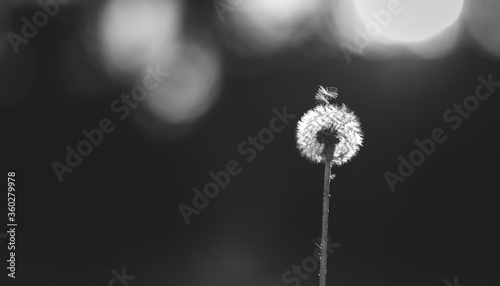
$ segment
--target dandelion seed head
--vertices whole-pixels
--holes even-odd
[[[325,162],[329,156],[332,160],[332,164],[341,165],[347,162],[356,155],[363,143],[363,136],[359,120],[356,115],[343,104],[339,105],[327,103],[329,104],[321,104],[306,112],[299,121],[297,125],[296,134],[297,147],[301,155],[313,162],[318,163]]]

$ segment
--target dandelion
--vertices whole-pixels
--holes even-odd
[[[325,170],[323,200],[323,215],[321,247],[320,276],[320,286],[326,286],[326,273],[327,251],[329,201],[330,181],[336,176],[331,174],[331,169],[333,165],[339,166],[347,162],[356,155],[363,143],[363,135],[361,129],[359,120],[355,114],[344,105],[337,105],[330,102],[338,97],[338,93],[336,88],[324,88],[320,86],[315,98],[318,105],[304,114],[297,124],[296,136],[297,146],[301,155],[314,163],[325,163]]]

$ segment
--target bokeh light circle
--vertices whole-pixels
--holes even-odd
[[[380,35],[396,42],[416,42],[426,40],[441,33],[447,28],[456,22],[461,13],[464,2],[463,0],[421,0],[417,1],[409,0],[372,0],[368,1],[364,0],[353,0],[354,7],[362,21],[368,26],[373,26],[374,31],[376,29],[375,24],[370,25],[370,22],[378,24],[378,27]]]

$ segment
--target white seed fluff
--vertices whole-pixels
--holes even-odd
[[[318,163],[325,162],[324,149],[324,144],[317,141],[317,135],[321,130],[334,129],[337,133],[337,137],[339,141],[334,150],[332,164],[341,165],[347,162],[356,155],[363,143],[363,134],[357,116],[344,105],[339,106],[334,104],[322,104],[306,112],[299,121],[297,125],[296,136],[297,146],[301,155],[313,162]]]

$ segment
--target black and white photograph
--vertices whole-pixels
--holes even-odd
[[[500,284],[499,178],[500,170],[500,0],[5,0],[0,0],[0,174],[4,179],[0,225],[0,286],[492,286]]]

